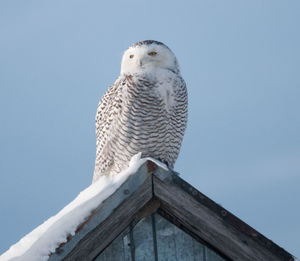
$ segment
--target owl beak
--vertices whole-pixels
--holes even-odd
[[[139,60],[139,65],[141,68],[143,64],[142,60]]]

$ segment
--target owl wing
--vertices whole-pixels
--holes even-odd
[[[96,128],[97,146],[103,136],[105,132],[105,127],[107,127],[109,123],[112,119],[113,111],[115,111],[114,105],[117,93],[118,86],[118,82],[117,81],[112,85],[110,86],[99,102],[97,109],[95,120],[96,124]]]
[[[99,102],[97,110],[95,119],[96,125],[96,156],[95,169],[94,174],[93,181],[97,180],[100,175],[106,174],[110,170],[114,163],[114,153],[112,149],[111,149],[114,138],[114,134],[117,127],[116,122],[121,109],[120,103],[122,102],[122,79],[117,79],[115,83],[111,85]]]

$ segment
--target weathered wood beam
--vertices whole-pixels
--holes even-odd
[[[151,200],[152,196],[152,179],[150,175],[145,182],[121,205],[116,208],[106,220],[99,225],[93,230],[88,233],[76,246],[63,260],[84,260],[88,261],[93,259],[130,224],[135,216],[135,213],[139,211],[143,206]]]
[[[276,261],[283,260],[290,261],[294,260],[292,256],[274,243],[266,238],[246,224],[224,209],[208,198],[176,175],[172,174],[172,177],[159,173],[155,173],[153,178],[154,194],[161,202],[161,208],[169,214],[175,217],[186,228],[222,253],[228,258],[232,260],[259,261]]]

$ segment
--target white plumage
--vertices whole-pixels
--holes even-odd
[[[102,175],[115,175],[128,166],[131,157],[141,151],[143,157],[152,157],[165,163],[172,169],[178,156],[187,122],[187,92],[185,83],[181,76],[180,71],[176,57],[168,47],[160,42],[149,40],[133,44],[124,52],[121,67],[121,74],[114,84],[110,87],[99,102],[96,117],[96,129],[97,145],[95,167],[93,183]]]

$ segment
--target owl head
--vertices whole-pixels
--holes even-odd
[[[169,70],[179,75],[180,71],[179,66],[176,58],[172,51],[164,44],[160,42],[152,40],[146,40],[139,42],[135,43],[128,48],[124,53],[122,58],[121,67],[121,74],[129,74],[138,73],[146,71],[150,71],[157,68]]]

